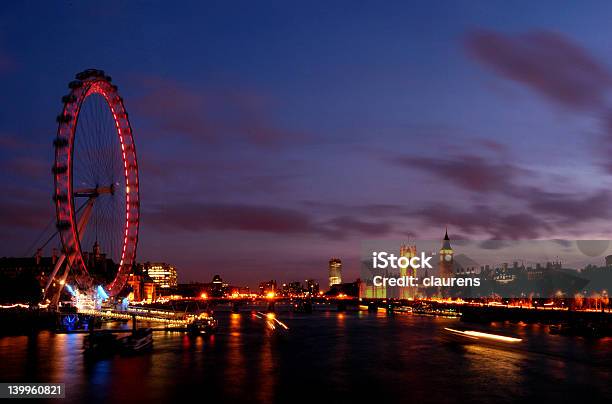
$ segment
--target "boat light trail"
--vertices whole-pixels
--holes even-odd
[[[506,342],[513,343],[521,342],[523,340],[519,338],[510,337],[494,334],[487,333],[476,331],[465,331],[457,330],[445,327],[445,330],[458,334],[464,335],[470,337],[483,338],[500,341]]]

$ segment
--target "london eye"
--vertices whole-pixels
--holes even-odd
[[[46,283],[45,294],[56,301],[68,279],[81,291],[90,291],[100,287],[110,296],[117,295],[124,287],[135,260],[138,238],[140,207],[137,158],[132,130],[123,101],[110,77],[100,70],[88,69],[76,75],[76,79],[68,84],[70,92],[62,98],[63,108],[57,119],[58,125],[57,134],[54,140],[55,158],[53,168],[56,223],[62,246],[62,253]],[[107,269],[101,276],[99,269],[101,265]]]

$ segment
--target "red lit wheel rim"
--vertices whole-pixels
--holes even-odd
[[[138,240],[139,214],[139,191],[137,158],[131,126],[121,97],[109,77],[99,70],[88,70],[76,75],[77,79],[69,84],[70,93],[63,97],[64,107],[58,118],[58,129],[55,141],[55,163],[53,168],[55,189],[54,196],[58,230],[71,273],[79,288],[86,289],[99,284],[104,285],[109,295],[116,295],[124,287],[135,260]]]

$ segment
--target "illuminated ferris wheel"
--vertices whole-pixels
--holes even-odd
[[[57,135],[54,141],[55,153],[55,162],[53,166],[54,186],[54,199],[56,210],[57,227],[63,250],[47,282],[44,295],[57,299],[70,274],[77,288],[84,291],[101,286],[110,297],[120,292],[125,285],[136,256],[140,211],[138,168],[135,146],[132,131],[126,110],[117,88],[102,70],[88,69],[76,75],[76,80],[69,82],[70,93],[62,98],[63,110],[57,118],[58,126]],[[92,267],[101,257],[116,264],[116,275],[103,285],[97,285],[92,274]]]

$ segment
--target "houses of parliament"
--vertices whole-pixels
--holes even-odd
[[[446,229],[440,248],[435,256],[434,272],[437,269],[436,273],[430,273],[427,269],[418,274],[416,269],[409,267],[401,268],[397,274],[389,273],[381,274],[387,276],[393,276],[422,278],[426,278],[433,275],[443,278],[453,278],[455,272],[454,251]],[[364,281],[362,281],[360,289],[360,297],[367,298],[388,298],[411,299],[437,292],[414,286],[396,287],[375,286],[372,281],[372,276],[363,276]],[[417,255],[417,247],[414,243],[400,244],[399,256],[408,258],[409,259]],[[365,275],[366,271],[373,274],[371,267],[368,263],[362,262],[366,267],[361,269]]]

